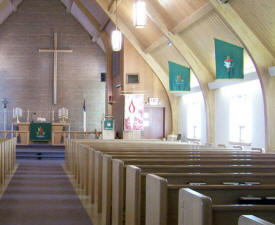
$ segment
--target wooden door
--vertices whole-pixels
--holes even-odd
[[[164,137],[165,129],[165,119],[164,121],[165,115],[165,108],[161,107],[145,107],[144,112],[144,134],[143,138],[146,139],[160,139]]]

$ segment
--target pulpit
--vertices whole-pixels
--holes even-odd
[[[102,139],[115,139],[115,122],[114,120],[109,118],[104,118],[106,119],[102,120]]]
[[[19,123],[14,123],[13,125],[18,131],[18,135],[22,146],[23,145],[29,145],[30,131],[30,123],[28,122],[21,122]]]
[[[65,137],[64,132],[63,132],[66,128],[70,126],[70,124],[66,123],[52,123],[52,145],[60,145],[62,140],[62,135],[64,139]]]

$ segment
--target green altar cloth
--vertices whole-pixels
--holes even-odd
[[[51,123],[31,123],[30,126],[30,140],[33,141],[49,141],[51,140],[52,128]]]

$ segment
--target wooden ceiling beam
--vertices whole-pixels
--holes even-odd
[[[148,65],[149,65],[152,70],[160,80],[166,91],[168,96],[171,108],[172,116],[172,129],[175,134],[178,132],[178,98],[173,95],[173,94],[169,92],[169,77],[168,75],[157,61],[150,54],[146,54],[143,50],[143,47],[136,37],[134,35],[121,19],[120,18],[117,24],[116,23],[115,14],[110,12],[108,8],[104,6],[102,0],[95,0],[98,4],[100,6],[113,22],[115,24],[117,25],[123,34],[129,41]]]
[[[275,121],[275,105],[274,101],[275,89],[275,77],[270,77],[268,70],[269,67],[275,65],[275,58],[269,50],[240,16],[229,3],[227,4],[220,4],[215,0],[208,0],[213,5],[215,9],[221,17],[231,30],[238,38],[251,57],[257,69],[258,74],[261,84],[263,92],[265,108],[265,122],[266,126],[265,130],[266,138],[266,147],[267,151],[274,151],[275,147],[275,131],[274,127]]]
[[[183,20],[171,30],[171,31],[175,33],[179,33],[183,31],[193,24],[195,23],[202,18],[208,14],[213,10],[213,8],[212,4],[208,2],[189,16]]]
[[[115,13],[116,9],[116,5],[117,3],[117,8],[119,8],[119,6],[122,2],[122,0],[113,0],[113,1],[108,8],[108,11],[111,13]]]
[[[183,20],[173,28],[172,28],[171,32],[175,33],[179,33],[184,31],[185,30],[190,26],[195,23],[203,17],[213,10],[213,8],[212,4],[208,2],[203,6],[197,10],[192,14],[190,16]],[[167,39],[163,36],[161,37],[150,45],[145,49],[145,52],[150,52],[152,51],[161,45],[164,44]]]
[[[154,7],[147,1],[147,11],[149,16],[154,23],[159,29],[166,38],[171,42],[174,47],[183,57],[199,80],[201,87],[203,93],[205,98],[208,124],[207,130],[208,138],[207,136],[208,141],[214,141],[214,120],[215,122],[214,116],[215,112],[214,105],[214,96],[213,91],[208,89],[208,83],[212,81],[215,77],[205,66],[188,45],[180,36],[169,31],[162,17]]]
[[[105,22],[101,25],[100,29],[101,31],[105,30],[105,29],[108,25],[110,21],[109,17],[108,17]]]
[[[89,11],[80,0],[73,0],[74,2],[77,6],[86,16],[96,29],[99,33],[100,31],[100,29],[101,25],[96,19]]]

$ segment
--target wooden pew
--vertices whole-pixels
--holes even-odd
[[[152,166],[148,165],[144,166],[136,166],[128,165],[126,169],[126,188],[125,205],[126,210],[125,215],[126,219],[126,225],[139,225],[141,220],[141,211],[144,216],[145,212],[145,197],[146,175],[151,172],[151,173],[166,172],[170,173],[181,172],[199,172],[203,173],[208,172],[212,173],[237,172],[274,172],[274,166],[268,166],[270,167],[262,166],[250,166],[252,165],[244,166],[224,165],[188,166],[175,166],[171,165],[167,166]],[[221,186],[224,187],[224,185]]]
[[[82,179],[86,179],[87,175],[87,170],[85,173],[85,169],[84,169],[83,169],[83,166],[79,166],[81,165],[81,160],[83,160],[83,158],[81,158],[78,151],[76,151],[76,157],[72,157],[72,154],[65,153],[67,157],[69,155],[70,158],[77,158],[76,163],[73,164],[73,166],[76,171],[73,172],[77,175],[77,180],[80,184],[82,188],[88,187],[88,190],[92,190],[90,192],[88,191],[90,194],[94,192],[92,191],[93,187],[93,179],[85,185]],[[94,196],[98,196],[99,197],[97,201],[96,201],[98,204],[97,208],[96,206],[98,212],[100,213],[100,204],[102,204],[98,201],[100,198],[100,194],[98,195],[94,194]],[[77,144],[75,145],[71,142],[69,143],[70,147],[75,146],[77,146]],[[84,165],[86,165],[89,164],[91,168],[91,161],[89,161],[89,163],[87,162],[82,165]],[[67,166],[68,164],[68,167],[71,167],[72,165],[66,163]],[[89,175],[87,176],[93,176],[88,172]],[[101,190],[100,188],[97,188],[97,190]],[[105,196],[106,195],[103,195],[103,199]],[[104,189],[103,187],[102,191],[104,191]],[[103,183],[105,179],[103,179]],[[107,181],[107,185],[108,187],[108,183]],[[109,200],[111,199],[107,199],[107,201]],[[85,168],[87,167],[85,166],[84,167],[84,168]],[[111,167],[106,166],[109,168]],[[93,196],[92,194],[91,199]],[[214,152],[217,153],[217,152],[218,151]],[[86,175],[82,175],[85,174],[86,173]],[[99,181],[98,185],[100,183]],[[94,189],[96,187],[95,185]],[[93,163],[92,165],[94,165]],[[99,170],[98,172],[100,172]],[[98,177],[100,177],[99,175]],[[84,186],[82,185],[84,184]],[[104,187],[106,186],[102,186]]]
[[[102,160],[105,167],[103,167],[103,176],[105,177],[102,182],[103,187],[101,188],[104,190],[109,190],[105,187],[109,185],[110,185],[110,176],[112,176],[112,193],[111,195],[110,191],[103,193],[104,198],[102,205],[107,206],[110,204],[106,203],[111,201],[113,205],[112,210],[113,208],[112,217],[112,224],[121,224],[123,219],[122,216],[124,211],[123,210],[124,206],[125,174],[125,165],[127,165],[127,161],[123,161],[114,159],[112,164],[110,157],[107,158]],[[102,209],[103,221],[105,221],[105,217],[107,217],[107,221],[109,217],[106,215],[109,215],[110,206],[109,205],[109,209],[104,208]],[[170,161],[170,164],[174,164],[174,161]],[[112,200],[110,200],[110,196],[114,196]],[[112,167],[112,171],[111,173],[109,167]],[[151,164],[152,161],[148,161],[148,164]],[[158,162],[164,162],[163,159]],[[141,159],[136,162],[141,162]],[[130,164],[134,163],[131,160]],[[181,163],[185,163],[182,160]],[[107,222],[107,224],[111,223]],[[200,163],[202,162],[201,160]],[[106,201],[105,203],[103,202]]]
[[[112,217],[112,224],[118,224],[118,225],[122,224],[122,220],[123,220],[122,216],[124,212],[123,210],[124,208],[125,178],[125,165],[131,165],[133,162],[128,163],[127,161],[123,161],[118,159],[113,159],[112,162],[112,196],[116,196],[112,198],[112,210],[113,208]],[[190,178],[190,181],[195,182],[201,182],[202,178],[202,177],[198,175],[192,176],[195,174],[186,174],[186,176]],[[171,180],[171,182],[176,182],[177,178],[172,176],[169,176],[169,180]],[[235,180],[234,176],[236,175],[232,174],[228,176],[233,181]],[[210,179],[215,180],[217,178],[214,176],[209,174]],[[164,164],[168,162],[164,160],[163,160],[159,160],[159,163],[163,163]],[[256,178],[256,176],[254,175],[249,175],[247,176],[251,178]],[[246,174],[241,175],[240,173],[239,177],[247,177]],[[147,161],[147,164],[149,164],[156,161]],[[175,164],[175,162],[170,160],[170,164]],[[139,163],[144,161],[145,160],[140,160]],[[181,161],[181,164],[185,162],[186,161]],[[261,179],[259,175],[257,178]],[[205,161],[200,161],[200,163],[201,163]],[[214,181],[209,180],[212,182]],[[214,160],[213,163],[215,163]],[[103,173],[105,173],[104,170]],[[272,162],[271,165],[273,164]]]
[[[241,216],[240,216],[238,221],[238,225],[275,225],[262,219],[252,215],[243,215]]]
[[[211,197],[207,196],[195,191],[188,188],[182,188],[179,193],[179,211],[178,209],[179,217],[179,225],[216,225],[220,224],[229,225],[234,225],[238,223],[238,219],[241,215],[249,213],[260,217],[269,221],[275,221],[275,216],[274,212],[275,208],[275,205],[252,205],[228,204],[216,204],[212,197],[215,198],[215,193],[211,192]],[[228,191],[224,194],[230,194]],[[264,193],[268,195],[269,191]],[[149,224],[153,225],[153,223],[147,223]]]

